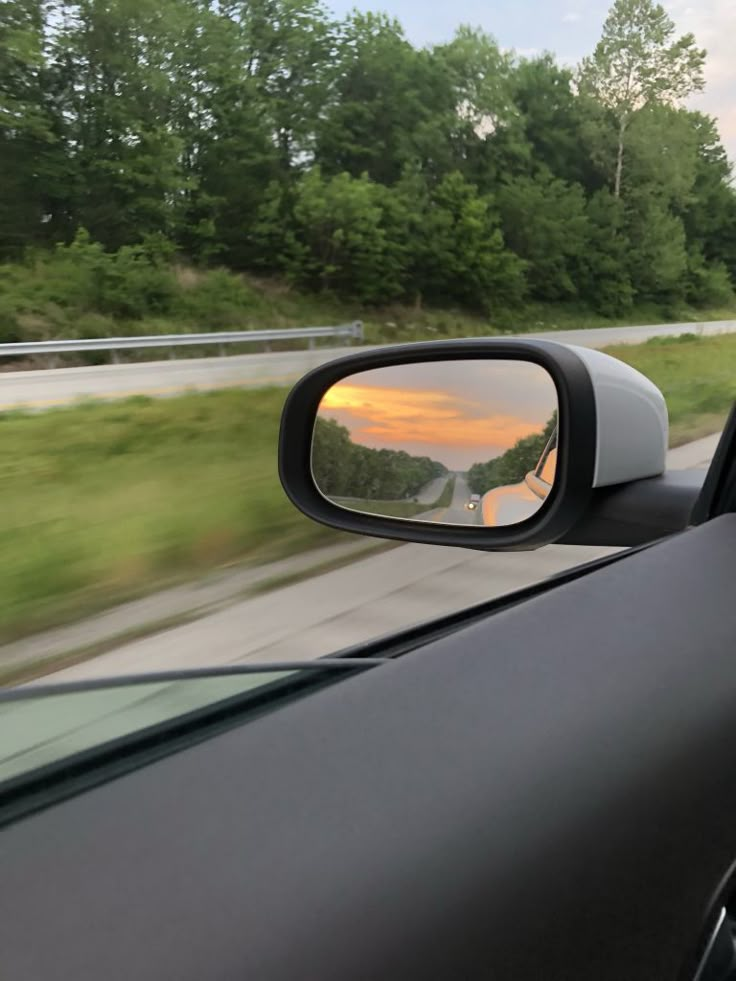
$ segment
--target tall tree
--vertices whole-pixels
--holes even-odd
[[[541,168],[534,177],[522,177],[504,182],[498,193],[498,202],[505,238],[510,248],[528,263],[527,277],[531,293],[537,299],[551,301],[575,298],[578,294],[578,284],[581,259],[585,252],[588,229],[583,188],[577,184],[570,184],[553,177],[546,168]]]
[[[235,19],[242,29],[244,63],[248,74],[253,80],[262,111],[272,130],[272,138],[278,149],[282,166],[285,171],[311,157],[317,120],[329,98],[336,44],[335,27],[320,0],[225,0],[222,7],[225,14]]]
[[[412,47],[397,22],[382,14],[352,13],[341,28],[336,63],[333,95],[317,123],[317,161],[326,173],[334,174],[344,170],[356,177],[365,172],[380,183],[391,184],[399,179],[405,166],[416,163],[431,174],[449,166],[447,120],[454,109],[453,94],[447,79],[438,71],[430,53]]]
[[[140,241],[143,236],[155,232],[173,233],[176,211],[187,181],[182,168],[182,143],[171,125],[176,90],[171,71],[171,58],[185,0],[119,0],[73,0],[63,7],[64,19],[55,32],[50,70],[63,123],[62,133],[71,166],[71,182],[57,207],[71,211],[75,224],[86,226],[95,238],[111,248]]]
[[[38,239],[43,218],[44,179],[53,140],[52,127],[44,91],[44,12],[42,0],[0,0],[0,254],[13,255]]]
[[[612,115],[616,129],[616,143],[613,188],[615,197],[621,196],[627,131],[635,113],[645,107],[660,104],[675,105],[704,86],[703,71],[705,52],[697,47],[692,33],[675,38],[675,25],[662,6],[652,0],[615,0],[604,24],[602,36],[592,56],[583,60],[580,75],[581,88],[600,102]]]

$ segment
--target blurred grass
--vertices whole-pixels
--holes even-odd
[[[662,391],[667,401],[670,420],[670,446],[675,447],[720,430],[736,397],[736,334],[728,334],[706,338],[693,333],[674,338],[656,338],[639,345],[619,345],[607,348],[606,352],[631,365],[651,379]]]
[[[276,459],[279,417],[286,389],[220,391],[156,400],[141,397],[109,404],[90,403],[41,413],[0,413],[0,642],[66,622],[161,587],[234,563],[260,563],[349,538],[302,517],[285,497],[278,481]],[[642,371],[664,391],[670,411],[672,446],[720,429],[736,393],[736,334],[704,339],[690,334],[682,338],[619,346],[608,351]],[[452,493],[448,485],[440,502]]]
[[[279,416],[286,389],[223,391],[157,400],[138,398],[112,404],[88,404],[36,414],[0,413],[0,557],[0,639],[5,640],[89,613],[171,583],[235,561],[262,562],[348,538],[304,518],[285,497],[278,480],[276,456]]]

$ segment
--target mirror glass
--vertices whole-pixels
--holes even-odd
[[[326,391],[318,410],[312,444],[312,470],[316,486],[328,500],[347,510],[443,524],[500,526],[518,523],[533,515],[543,504],[555,480],[557,445],[557,397],[555,385],[546,370],[528,362],[504,360],[459,360],[408,364],[369,370],[346,377]]]

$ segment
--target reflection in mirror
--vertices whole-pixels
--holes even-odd
[[[528,362],[505,360],[459,360],[398,365],[356,373],[338,382],[325,393],[317,413],[312,446],[312,471],[317,488],[327,499],[345,509],[388,517],[457,525],[511,526],[530,517],[542,506],[554,483],[557,451],[557,393],[552,379],[542,367]]]

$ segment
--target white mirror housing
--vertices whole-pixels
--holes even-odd
[[[582,361],[588,370],[593,387],[596,407],[596,454],[593,484],[594,489],[661,475],[665,470],[669,431],[668,414],[665,399],[661,392],[647,377],[623,362],[599,351],[576,346],[567,345]]]

